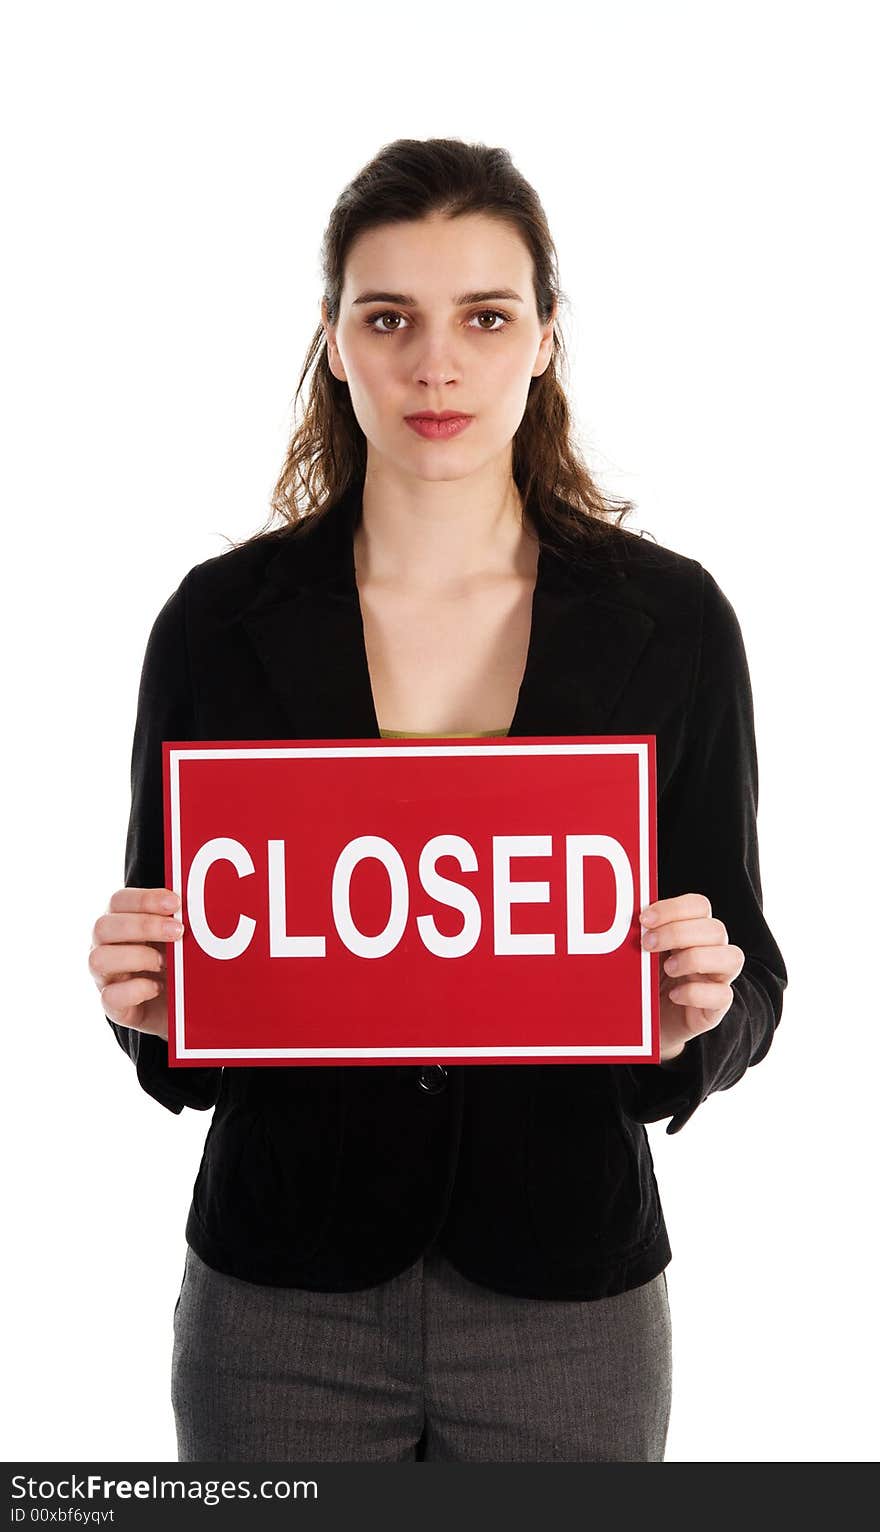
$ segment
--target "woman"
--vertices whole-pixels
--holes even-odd
[[[181,1461],[663,1461],[671,1399],[671,1330],[665,1271],[671,1255],[644,1124],[666,1117],[677,1132],[711,1091],[728,1088],[767,1052],[781,1013],[786,967],[762,914],[756,829],[757,773],[748,671],[736,614],[699,563],[624,530],[575,451],[557,368],[559,291],[552,242],[538,198],[502,150],[450,140],[402,140],[385,147],[338,199],[324,242],[322,316],[299,386],[316,360],[308,403],[272,500],[282,522],[189,571],[154,623],[144,663],[135,736],[125,882],[95,925],[90,962],[106,1015],[143,1088],[172,1111],[216,1107],[187,1217],[185,1274],[174,1318],[172,1392]],[[657,736],[659,901],[641,914],[645,943],[661,956],[660,1065],[168,1068],[163,945],[180,937],[177,898],[164,889],[161,740],[642,733]],[[470,418],[454,429],[436,419],[453,411]]]

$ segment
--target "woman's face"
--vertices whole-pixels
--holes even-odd
[[[417,222],[386,225],[361,235],[349,251],[337,325],[330,328],[322,301],[322,322],[327,336],[329,365],[335,377],[348,383],[353,410],[368,442],[368,453],[422,479],[447,480],[470,474],[502,454],[509,458],[511,442],[525,412],[530,378],[542,374],[551,360],[553,317],[542,327],[535,307],[530,254],[512,226],[478,213],[453,219],[435,213]],[[404,417],[417,412],[459,411],[473,417],[467,429],[454,435],[427,439],[413,430]]]

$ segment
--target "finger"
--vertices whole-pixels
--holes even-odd
[[[640,913],[642,923],[651,926],[656,926],[671,920],[698,918],[711,918],[712,913],[711,904],[706,895],[689,893],[656,901],[652,904],[645,907]]]
[[[728,945],[728,933],[722,921],[714,919],[690,919],[670,922],[643,932],[641,940],[643,948],[657,952],[674,949],[688,948],[700,945]]]
[[[92,937],[93,946],[109,943],[136,942],[142,944],[149,941],[171,942],[179,938],[183,931],[183,923],[179,920],[158,914],[117,912],[100,915],[93,928]]]
[[[744,962],[743,950],[730,944],[720,948],[716,946],[692,947],[674,952],[663,960],[662,968],[666,974],[679,975],[683,978],[693,974],[706,976],[726,983],[741,972]]]
[[[162,984],[157,980],[144,976],[136,976],[125,980],[115,980],[104,986],[100,992],[105,1011],[120,1010],[139,1005],[161,993]]]
[[[155,888],[125,887],[114,892],[108,904],[108,913],[125,912],[168,913],[173,914],[179,911],[181,904],[180,896],[176,891],[166,888]]]
[[[109,978],[118,978],[124,973],[137,973],[143,971],[163,973],[166,965],[164,952],[158,947],[146,945],[109,944],[105,943],[91,950],[88,961],[89,970],[99,984],[106,983]]]
[[[726,1012],[733,1003],[733,992],[730,985],[701,980],[692,980],[677,984],[668,990],[668,998],[679,1005],[714,1011]]]

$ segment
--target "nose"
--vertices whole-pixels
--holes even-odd
[[[446,329],[426,330],[422,334],[414,365],[413,376],[415,383],[439,390],[455,381],[460,375],[460,369],[450,349],[450,338]]]

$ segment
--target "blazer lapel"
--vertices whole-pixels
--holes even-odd
[[[574,570],[561,555],[550,554],[542,546],[533,600],[531,636],[526,666],[510,731],[511,736],[598,735],[611,731],[608,725],[636,664],[655,628],[654,620],[645,613],[616,598],[615,591],[623,570],[598,558],[594,566]]]
[[[351,487],[309,533],[288,538],[282,535],[260,591],[239,617],[288,718],[290,738],[350,740],[381,737],[372,694],[354,562],[353,536],[361,508],[361,487]],[[655,625],[651,617],[627,601],[624,567],[603,553],[575,568],[563,550],[549,541],[541,544],[532,607],[532,625],[526,665],[509,734],[520,737],[606,733],[618,701]]]

